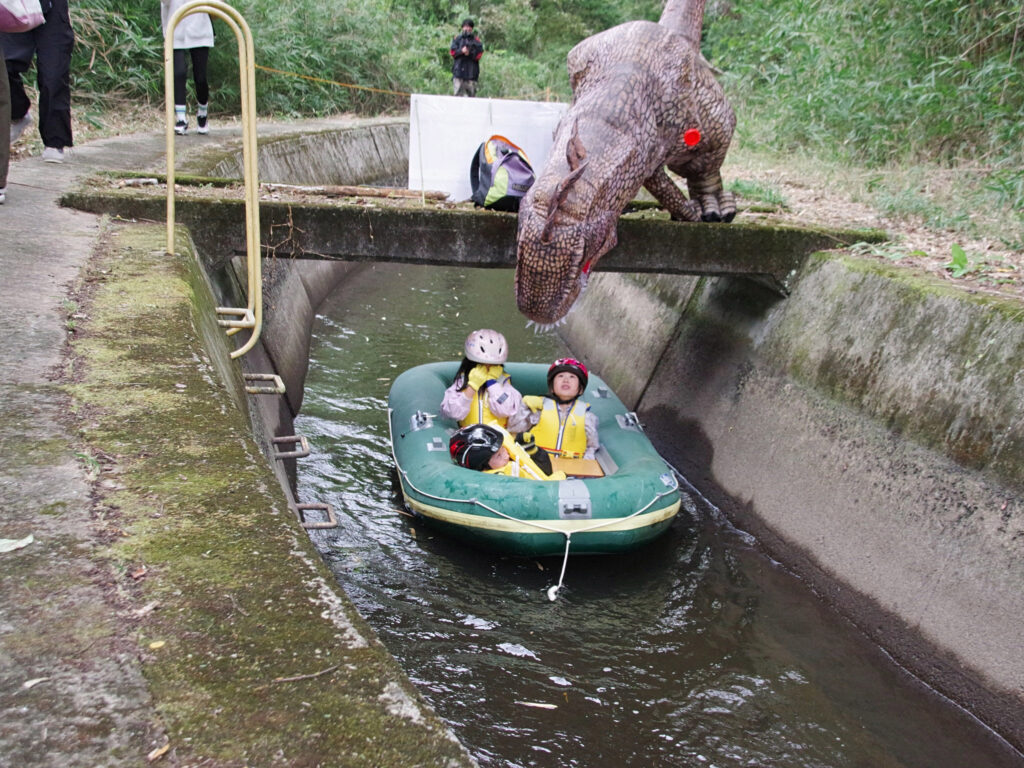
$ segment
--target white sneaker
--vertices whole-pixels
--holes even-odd
[[[187,120],[178,120],[175,125],[174,131],[176,135],[186,135],[188,125]]]
[[[0,187],[0,204],[3,204],[5,202],[6,194],[6,187],[2,187],[1,189]]]
[[[55,163],[64,163],[64,151],[62,148],[50,147],[45,147],[42,153],[42,158],[44,162]]]
[[[10,124],[10,143],[13,144],[32,123],[32,118],[30,110],[21,118],[17,120],[12,120]]]
[[[206,115],[197,115],[197,134],[205,135],[209,133],[208,116]]]

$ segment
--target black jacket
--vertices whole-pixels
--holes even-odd
[[[450,53],[453,58],[453,64],[452,73],[454,78],[465,80],[479,80],[479,62],[484,50],[482,42],[473,33],[467,34],[460,34],[454,38],[450,47]],[[462,49],[465,45],[469,50],[469,54],[463,54]]]

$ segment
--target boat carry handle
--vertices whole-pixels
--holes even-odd
[[[624,414],[616,414],[616,419],[621,429],[639,432],[643,432],[643,426],[640,422],[637,414],[631,411]]]
[[[418,410],[411,417],[410,431],[415,432],[423,429],[430,428],[433,424],[433,420],[437,416]]]

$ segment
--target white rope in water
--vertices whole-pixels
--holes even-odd
[[[503,512],[473,498],[469,499],[437,496],[419,488],[410,480],[408,474],[401,466],[393,449],[392,453],[397,469],[411,489],[422,495],[435,501],[458,503],[470,503],[501,517],[517,523],[565,536],[566,543],[562,566],[558,584],[548,588],[547,593],[549,600],[554,601],[563,585],[573,533],[586,533],[626,521],[645,512],[659,500],[679,489],[677,477],[682,477],[677,470],[666,462],[666,466],[672,471],[674,485],[663,492],[656,494],[647,504],[625,517],[611,518],[599,521],[592,525],[572,531],[565,531],[539,521],[521,519]],[[394,446],[392,424],[393,409],[389,409],[389,438]]]
[[[564,577],[567,566],[571,541],[571,533],[566,533],[566,542],[561,571],[558,584],[548,588],[547,593],[549,601],[553,602],[557,599],[557,595],[563,584]]]

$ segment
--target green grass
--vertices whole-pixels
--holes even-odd
[[[1018,0],[880,0],[862,5],[833,0],[745,0],[734,3],[712,3],[705,20],[704,53],[719,69],[740,118],[737,141],[782,152],[802,151],[868,165],[928,161],[953,165],[969,161],[987,167],[986,187],[1001,204],[1020,210],[1024,200],[1024,10]],[[504,98],[569,98],[564,58],[571,47],[586,36],[628,20],[658,18],[660,0],[583,0],[570,4],[554,0],[495,0],[489,3],[433,0],[252,0],[240,7],[253,31],[257,64],[320,78],[323,82],[258,71],[258,110],[267,115],[320,115],[348,111],[369,114],[403,109],[405,97],[331,84],[337,82],[396,92],[448,93],[450,78],[449,43],[462,17],[471,15],[486,46],[479,95]],[[81,0],[71,6],[78,39],[73,68],[75,90],[98,101],[124,99],[162,100],[162,41],[158,5],[150,0]],[[218,41],[210,60],[217,109],[238,109],[238,79],[233,34],[217,19]]]
[[[788,209],[788,205],[782,193],[771,185],[758,181],[739,179],[735,179],[725,185],[728,189],[747,202],[759,203],[772,208]]]

